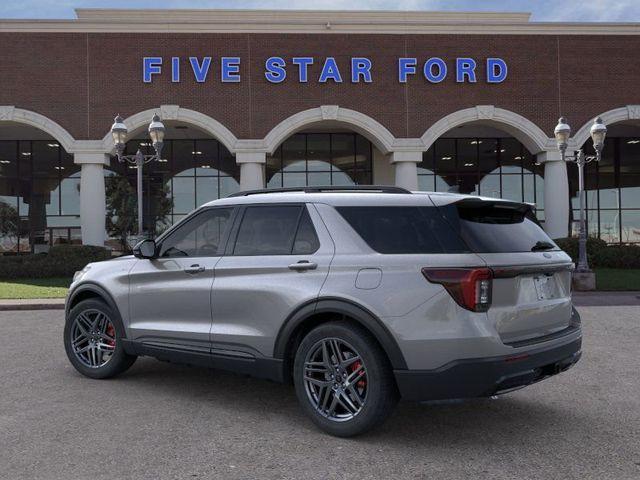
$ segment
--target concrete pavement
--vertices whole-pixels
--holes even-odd
[[[357,439],[337,439],[321,433],[303,416],[291,387],[220,372],[163,363],[142,357],[129,372],[116,379],[100,381],[83,378],[68,364],[62,344],[63,311],[0,312],[0,479],[178,479],[189,478],[252,479],[411,479],[490,479],[640,479],[640,310],[636,307],[581,307],[585,334],[583,360],[571,370],[549,380],[495,400],[480,400],[448,405],[422,405],[402,403],[383,428]]]

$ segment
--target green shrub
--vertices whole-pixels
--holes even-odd
[[[70,277],[76,272],[91,262],[106,260],[111,258],[111,252],[105,248],[93,246],[80,246],[62,245],[53,247],[47,253],[11,256],[0,256],[0,279],[39,278],[62,277]]]
[[[632,245],[609,245],[603,240],[593,237],[589,237],[587,241],[587,256],[590,267],[595,268],[616,268],[623,269],[640,268],[640,246]],[[565,238],[556,240],[555,243],[571,257],[575,263],[578,259],[578,238]]]
[[[601,267],[623,269],[636,269],[640,268],[640,247],[635,245],[612,245],[604,248],[594,254],[592,261],[592,267]]]
[[[574,237],[569,238],[557,239],[553,241],[571,257],[575,264],[578,260],[578,238]],[[587,253],[588,261],[591,263],[596,254],[604,249],[609,248],[604,240],[594,237],[588,237],[587,242]]]

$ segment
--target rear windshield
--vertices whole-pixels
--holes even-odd
[[[472,251],[478,253],[496,253],[542,251],[559,249],[547,235],[539,224],[530,208],[516,204],[511,205],[507,204],[479,202],[461,202],[439,208],[451,225]]]
[[[337,207],[338,211],[370,247],[377,252],[387,254],[457,253],[469,252],[468,248],[457,233],[452,229],[437,207],[413,207],[401,206],[361,207]]]

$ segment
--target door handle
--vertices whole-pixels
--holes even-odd
[[[299,262],[292,264],[291,264],[287,267],[292,270],[299,271],[313,270],[317,268],[318,266],[316,263],[310,262],[306,260],[300,260]]]
[[[185,268],[184,271],[189,274],[195,274],[200,273],[205,271],[205,267],[197,264],[194,264],[189,267]]]

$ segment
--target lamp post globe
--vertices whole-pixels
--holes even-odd
[[[587,238],[586,215],[586,197],[584,177],[584,169],[585,165],[592,161],[600,161],[607,129],[600,117],[597,117],[590,129],[591,137],[593,141],[593,145],[596,155],[586,155],[582,149],[568,155],[566,153],[571,133],[571,129],[565,118],[561,116],[554,130],[554,135],[563,160],[574,162],[577,166],[578,170],[578,179],[579,211],[579,249],[576,270],[579,282],[583,282],[584,289],[591,289],[595,288],[595,276],[589,267],[586,250]]]
[[[165,127],[160,118],[158,114],[154,114],[151,123],[149,124],[148,131],[154,148],[158,157],[160,157],[164,139],[165,133]]]
[[[148,132],[155,150],[155,154],[151,155],[145,155],[139,148],[135,155],[124,155],[128,132],[128,130],[121,115],[117,115],[111,128],[111,132],[116,150],[117,157],[120,162],[127,162],[136,168],[137,178],[137,201],[138,217],[137,240],[141,239],[143,236],[143,165],[154,160],[159,160],[163,145],[165,133],[165,127],[158,114],[154,114],[148,128]]]
[[[599,156],[602,151],[607,131],[607,128],[600,117],[597,117],[594,122],[590,129],[590,133],[593,143],[594,148]]]
[[[561,117],[558,122],[554,130],[554,135],[560,152],[564,155],[567,148],[571,132],[571,129],[565,118]]]
[[[123,119],[120,115],[117,115],[114,120],[114,122],[111,127],[111,132],[115,147],[118,153],[120,154],[124,151],[124,147],[126,143],[128,131]]]

